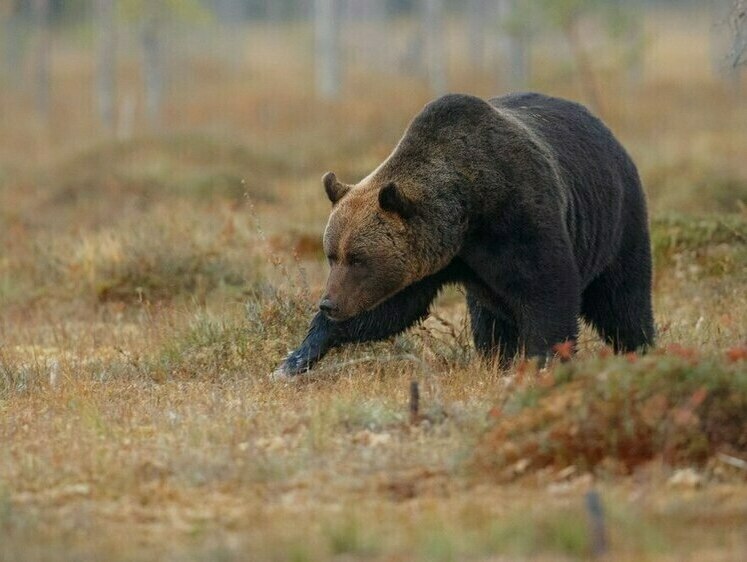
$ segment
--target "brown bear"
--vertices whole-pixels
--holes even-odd
[[[445,284],[457,283],[465,286],[475,349],[506,367],[516,354],[546,358],[557,344],[576,340],[579,316],[589,322],[618,353],[652,346],[654,329],[651,300],[652,267],[645,198],[635,164],[607,127],[580,104],[535,93],[508,95],[486,101],[469,95],[449,94],[430,103],[413,120],[391,155],[357,185],[345,185],[329,172],[322,181],[333,207],[322,243],[331,267],[326,290],[304,342],[280,366],[275,375],[290,376],[309,370],[329,349],[345,343],[381,340],[402,332],[428,315],[431,303]]]

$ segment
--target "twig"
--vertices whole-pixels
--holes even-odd
[[[410,418],[410,422],[413,426],[418,423],[420,418],[419,411],[419,406],[420,396],[418,382],[414,379],[410,384],[410,399],[409,406]]]
[[[585,497],[585,502],[589,518],[591,538],[591,553],[593,558],[598,558],[605,554],[608,549],[607,535],[605,526],[603,506],[599,494],[594,490],[590,490]]]
[[[716,456],[720,461],[732,467],[747,471],[747,461],[740,458],[735,457],[722,453],[718,453]]]

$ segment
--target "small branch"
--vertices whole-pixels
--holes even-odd
[[[732,467],[747,471],[747,461],[733,456],[722,453],[718,453],[716,456],[718,460]]]
[[[585,497],[586,508],[589,515],[589,519],[591,538],[591,550],[592,558],[598,558],[604,555],[608,550],[608,544],[607,535],[604,517],[604,511],[600,496],[595,490],[590,490]]]
[[[411,424],[414,425],[418,423],[420,419],[419,408],[420,395],[419,392],[419,386],[417,381],[413,380],[410,384],[410,399],[409,403],[410,421]]]

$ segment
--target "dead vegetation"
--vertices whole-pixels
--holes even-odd
[[[528,376],[520,370],[518,376],[524,377],[507,401],[491,412],[495,420],[478,447],[476,465],[503,481],[550,466],[559,471],[571,467],[586,472],[600,468],[613,474],[628,474],[642,464],[659,457],[668,466],[703,466],[718,453],[740,456],[747,450],[747,371],[744,359],[747,348],[735,348],[730,359],[699,358],[696,350],[673,346],[669,354],[657,353],[647,357],[606,358],[573,363],[561,366],[543,375]]]
[[[36,133],[20,111],[8,113],[0,144],[0,560],[38,559],[309,560],[566,560],[587,557],[592,552],[583,494],[593,485],[605,506],[612,560],[741,560],[746,549],[747,346],[747,218],[744,201],[747,108],[705,75],[699,53],[708,31],[672,28],[650,53],[657,70],[634,94],[612,95],[617,77],[604,75],[605,116],[638,162],[649,190],[656,271],[655,302],[660,349],[647,357],[611,357],[586,327],[574,361],[542,371],[523,363],[504,373],[479,362],[472,351],[461,293],[450,289],[440,298],[433,319],[394,341],[339,350],[321,362],[317,375],[293,385],[271,383],[267,376],[304,331],[326,274],[318,242],[329,208],[317,178],[329,168],[350,182],[367,173],[388,153],[405,124],[430,95],[421,87],[352,73],[346,99],[335,106],[314,103],[302,87],[311,77],[293,65],[270,70],[262,59],[248,62],[271,77],[259,83],[240,75],[238,84],[212,83],[166,109],[188,131],[116,142],[98,140],[75,116],[57,121],[48,137]],[[571,74],[538,58],[536,89],[577,98]],[[71,106],[90,79],[83,68],[61,88],[62,104]],[[219,109],[236,117],[230,131],[208,131],[204,122]],[[463,89],[492,96],[495,84],[467,81]],[[419,405],[415,416],[409,410],[411,381],[418,381]]]

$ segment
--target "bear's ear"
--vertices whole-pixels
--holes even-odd
[[[394,182],[391,182],[380,189],[378,196],[379,205],[384,210],[396,213],[406,219],[412,216],[415,211],[415,205],[402,191]]]
[[[334,204],[336,203],[349,191],[350,187],[338,181],[335,174],[332,172],[328,172],[321,178],[327,195],[330,201]]]

